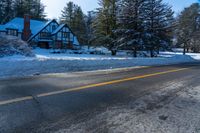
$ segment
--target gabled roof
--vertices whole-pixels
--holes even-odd
[[[65,27],[67,27],[69,30],[73,35],[74,40],[73,44],[79,46],[80,45],[77,38],[71,29],[67,24],[62,24],[51,34],[53,35],[57,34],[59,32]]]
[[[54,19],[52,20],[51,20],[47,22],[41,27],[36,31],[38,32],[36,32],[32,35],[28,41],[29,42],[30,41],[36,36],[50,24],[53,22],[56,22],[58,24],[56,20]]]
[[[63,27],[67,27],[72,34],[75,35],[73,31],[71,29],[67,24],[62,24],[51,34],[53,35],[57,33],[61,30],[62,30]]]
[[[4,30],[7,29],[16,29],[20,32],[22,32],[24,27],[24,18],[17,18],[19,17],[15,18],[9,22],[7,23],[3,26]],[[39,29],[44,26],[46,22],[44,21],[30,20],[30,27],[33,34],[35,34],[38,30]]]
[[[65,27],[65,24],[61,24],[56,30],[52,32],[52,36],[53,35],[57,33],[61,30],[62,30],[63,27]]]

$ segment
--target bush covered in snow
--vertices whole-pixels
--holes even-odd
[[[4,36],[0,35],[0,57],[8,56],[17,55],[32,56],[34,56],[33,52],[32,52],[30,47],[29,47],[27,43],[16,37],[10,36]]]

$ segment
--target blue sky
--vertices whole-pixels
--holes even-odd
[[[42,2],[46,5],[46,9],[45,11],[47,14],[49,19],[50,18],[58,18],[60,16],[61,12],[61,11],[66,4],[66,3],[70,1],[70,0],[42,0]],[[197,0],[163,0],[173,6],[173,8],[175,11],[177,13],[183,9],[183,8],[188,6],[193,3],[199,1]],[[94,9],[98,7],[98,0],[71,0],[72,1],[77,4],[81,6],[84,12],[87,13],[87,11],[93,10]]]

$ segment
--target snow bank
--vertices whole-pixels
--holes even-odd
[[[34,57],[26,57],[18,55],[8,57],[0,58],[0,70],[4,70],[0,72],[0,76],[1,78],[12,77],[18,77],[38,74],[55,73],[69,72],[78,71],[87,71],[91,70],[110,69],[126,67],[145,66],[157,65],[176,64],[174,63],[190,62],[195,61],[191,56],[187,55],[186,56],[167,53],[166,54],[162,54],[162,56],[155,58],[134,58],[126,56],[115,56],[117,57],[103,55],[99,55],[79,54],[81,55],[75,54],[51,54],[49,50],[36,49],[34,52],[36,56]]]
[[[32,52],[30,47],[27,46],[29,45],[20,39],[16,37],[12,36],[2,36],[1,34],[0,39],[0,57],[8,56],[17,55],[31,56],[35,56],[34,55]]]

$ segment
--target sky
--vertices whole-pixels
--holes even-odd
[[[59,18],[61,13],[62,8],[63,9],[67,2],[72,1],[76,4],[78,4],[83,9],[84,13],[88,13],[86,12],[93,10],[98,7],[98,0],[42,0],[42,2],[46,5],[45,12],[46,13],[48,18]],[[193,3],[197,2],[199,0],[163,0],[173,6],[173,10],[177,13],[179,12],[186,7]]]

